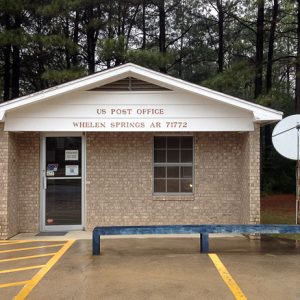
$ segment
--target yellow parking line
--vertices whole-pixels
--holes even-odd
[[[5,259],[0,260],[0,264],[2,262],[6,262],[13,261],[22,260],[36,258],[50,256],[52,256],[56,254],[54,251],[54,253],[50,253],[42,254],[35,255],[22,257],[11,258]]]
[[[22,282],[17,282],[2,284],[0,284],[0,288],[12,287],[15,286],[24,285],[28,283],[28,281],[20,281]]]
[[[56,240],[52,239],[44,239],[39,238],[35,239],[25,239],[21,240],[17,239],[13,240],[15,239],[7,240],[0,240],[0,244],[3,243],[7,243],[24,242],[63,242],[67,241],[62,239],[57,240],[56,238]]]
[[[28,242],[41,241],[39,240],[29,240],[31,239],[25,240],[19,240],[15,239],[17,240],[11,239],[13,240],[0,240],[0,244],[3,243],[12,243],[25,241]]]
[[[232,277],[217,255],[215,254],[208,254],[210,258],[214,264],[220,275],[231,291],[235,298],[235,299],[240,300],[247,300],[246,296],[244,294],[236,282]]]
[[[0,243],[0,246],[8,245],[12,245],[21,243],[23,242],[18,242],[20,241],[16,242],[12,242]]]
[[[23,271],[27,270],[38,269],[43,267],[46,265],[35,265],[37,266],[32,266],[20,268],[12,269],[2,270],[1,269],[0,274],[9,273]]]
[[[3,253],[7,253],[21,251],[31,250],[38,249],[54,247],[62,246],[65,244],[51,244],[53,245],[39,246],[24,248],[19,248],[7,250],[2,250],[1,249],[0,254]]]
[[[47,263],[31,280],[26,283],[26,284],[17,295],[14,299],[15,300],[22,300],[26,298],[31,291],[40,281],[55,264],[72,245],[75,241],[73,240],[69,240]]]
[[[25,243],[40,242],[42,241],[33,241],[23,240],[21,241],[17,241],[4,243],[0,243],[0,246],[8,245],[12,245]]]

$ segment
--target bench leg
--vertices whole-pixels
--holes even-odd
[[[200,252],[203,253],[208,253],[209,251],[209,234],[207,233],[204,233],[200,234]]]
[[[100,236],[97,232],[93,232],[93,241],[92,243],[93,255],[100,255]]]

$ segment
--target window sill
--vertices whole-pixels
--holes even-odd
[[[157,201],[193,201],[194,199],[194,195],[190,195],[186,194],[187,195],[182,195],[178,194],[180,195],[152,195],[152,200]]]

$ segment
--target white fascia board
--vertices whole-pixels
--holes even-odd
[[[102,83],[104,84],[128,76],[137,77],[156,84],[171,88],[172,89],[186,91],[212,99],[212,100],[231,105],[248,111],[252,111],[254,116],[254,122],[272,121],[281,120],[284,113],[249,102],[203,87],[158,72],[130,63],[112,69],[110,69],[79,79],[39,92],[13,100],[8,103],[0,104],[0,112],[4,112],[11,109],[39,101],[45,100],[49,98],[70,92],[84,89],[92,88]]]
[[[278,114],[263,112],[254,112],[254,122],[260,123],[264,123],[265,122],[270,123],[270,121],[272,121],[274,122],[282,120],[283,116],[283,113],[281,112],[276,113]]]
[[[5,111],[0,111],[0,122],[3,121],[4,121],[5,115]]]

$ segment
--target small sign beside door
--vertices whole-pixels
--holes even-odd
[[[78,176],[79,174],[79,166],[77,165],[66,165],[65,168],[65,175],[68,176]]]
[[[50,170],[47,170],[46,175],[46,176],[50,177],[51,176],[55,176],[55,172]]]
[[[80,151],[76,150],[65,150],[65,161],[77,161],[78,159],[78,152]]]

